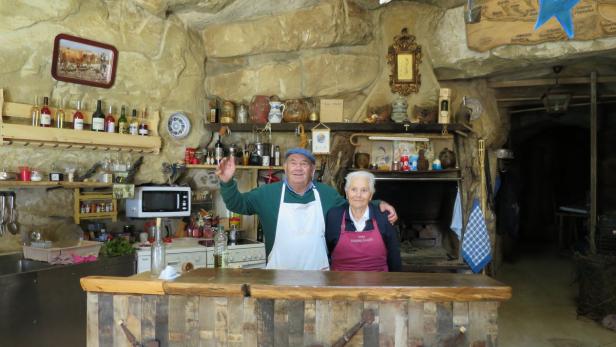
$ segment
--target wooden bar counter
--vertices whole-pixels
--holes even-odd
[[[88,346],[131,346],[119,322],[124,321],[128,329],[142,344],[156,339],[163,346],[331,346],[361,320],[362,313],[371,310],[376,317],[371,324],[365,324],[346,346],[497,346],[497,310],[500,302],[511,298],[511,288],[486,276],[458,274],[303,271],[248,269],[196,269],[172,281],[154,280],[146,273],[130,277],[86,277],[81,279],[82,288],[88,292]]]

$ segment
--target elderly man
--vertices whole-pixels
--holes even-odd
[[[247,215],[258,214],[263,227],[266,250],[268,256],[267,269],[321,270],[329,268],[325,239],[325,216],[331,207],[343,205],[346,201],[335,189],[324,184],[312,182],[315,171],[315,157],[308,151],[302,148],[293,148],[286,153],[284,165],[285,179],[281,182],[264,185],[245,193],[240,193],[234,180],[235,162],[224,158],[218,166],[216,173],[220,180],[221,194],[228,209],[234,212]],[[380,210],[389,212],[389,221],[394,222],[397,218],[394,208],[385,202],[380,202]]]

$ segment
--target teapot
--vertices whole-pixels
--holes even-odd
[[[282,123],[283,113],[285,106],[282,102],[278,101],[271,101],[269,102],[270,108],[268,116],[268,121],[271,123]]]

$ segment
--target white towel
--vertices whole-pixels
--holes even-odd
[[[463,226],[462,216],[461,197],[460,191],[459,187],[458,187],[455,201],[452,214],[452,219],[450,229],[455,232],[459,240],[461,239],[461,233]]]

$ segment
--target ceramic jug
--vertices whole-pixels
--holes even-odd
[[[285,106],[282,102],[278,101],[271,101],[269,102],[270,108],[268,117],[268,121],[271,123],[280,123],[282,122],[283,112],[285,108]]]
[[[269,97],[262,95],[255,95],[251,100],[249,112],[250,116],[252,122],[258,124],[264,124],[268,122],[268,115],[270,110]]]

